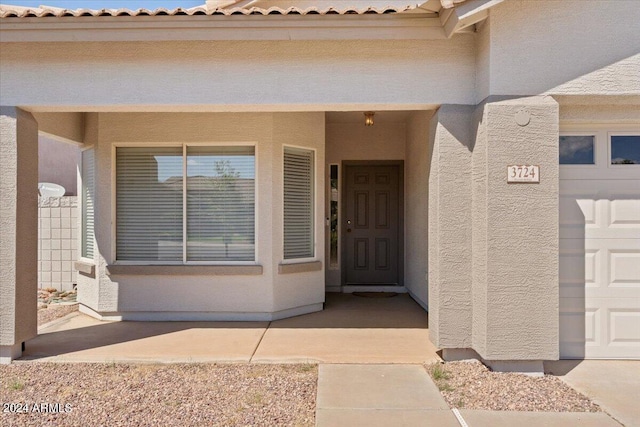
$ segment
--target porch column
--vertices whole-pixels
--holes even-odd
[[[472,192],[473,196],[473,337],[472,348],[495,369],[542,372],[542,360],[557,360],[559,356],[559,330],[558,225],[559,167],[558,163],[559,108],[557,102],[550,97],[537,96],[508,99],[492,97],[477,107],[475,120],[476,138],[473,154]],[[539,165],[539,183],[507,183],[507,169],[509,165]]]
[[[470,125],[475,106],[463,105],[442,105],[431,119],[430,126],[431,162],[429,174],[428,254],[429,326],[430,339],[437,347],[445,349],[465,349],[471,347],[472,305],[471,297],[472,213],[471,194],[472,134]]]
[[[37,335],[37,249],[38,227],[38,124],[32,115],[18,108],[1,106],[0,111],[0,363],[8,363],[21,355],[23,343]]]

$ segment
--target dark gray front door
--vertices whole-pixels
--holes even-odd
[[[343,226],[346,258],[346,284],[354,285],[399,284],[399,278],[399,200],[399,165],[350,165],[345,168],[345,183],[346,207]]]

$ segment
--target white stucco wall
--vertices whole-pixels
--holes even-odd
[[[80,273],[76,274],[78,297],[78,301],[88,306],[99,310],[100,294],[100,290],[99,281],[96,272],[97,268],[94,268],[94,275],[88,275]],[[99,113],[91,113],[86,115],[86,119],[84,133],[84,146],[88,147],[92,146],[96,148],[99,141]],[[97,265],[101,261],[98,243],[94,243],[94,259],[89,261]],[[109,233],[109,230],[101,231],[97,226],[95,230],[96,241],[98,234]],[[78,215],[77,229],[81,231],[82,227],[81,220],[82,222],[81,214]],[[94,204],[97,206],[101,203],[99,200],[94,200]]]
[[[0,161],[2,165],[0,171],[0,363],[5,363],[21,354],[21,343],[37,335],[37,310],[36,306],[38,238],[37,176],[38,128],[34,115],[19,109],[4,108],[0,110]]]
[[[273,173],[271,198],[273,233],[272,238],[273,266],[273,310],[276,312],[294,307],[306,306],[323,302],[325,298],[325,231],[324,220],[325,198],[325,113],[279,113],[273,115]],[[283,262],[284,245],[283,240],[283,186],[283,149],[284,145],[315,149],[315,155],[315,248],[316,259],[322,263],[320,270],[289,274],[278,274],[278,265]]]
[[[640,38],[638,30],[640,19],[640,9],[636,0],[587,1],[581,0],[511,0],[502,3],[491,10],[490,47],[490,94],[496,95],[570,94],[574,95],[595,94],[609,95],[618,94],[640,94]]]
[[[3,105],[64,106],[75,108],[79,111],[91,111],[109,106],[122,111],[133,106],[174,111],[187,107],[221,111],[302,110],[321,111],[364,104],[389,105],[403,104],[428,105],[444,102],[472,102],[474,97],[474,34],[457,36],[453,40],[333,41],[263,41],[120,43],[3,43],[0,53],[0,91]]]
[[[473,107],[460,105],[444,105],[433,116],[430,126],[431,159],[428,192],[428,231],[429,245],[428,258],[429,314],[430,318],[429,331],[432,341],[442,348],[466,348],[471,346],[471,330],[473,307],[471,297],[472,265],[472,207],[470,202],[472,195],[472,178],[471,171],[473,143],[471,121]]]
[[[476,109],[474,118],[480,122],[476,132],[473,150],[472,184],[473,218],[472,247],[473,347],[485,360],[556,360],[558,356],[558,293],[558,208],[559,174],[558,157],[559,113],[558,104],[550,97],[532,97],[512,100],[493,99]],[[541,178],[538,184],[520,185],[506,183],[506,164],[539,164]],[[518,124],[515,117],[518,112],[530,115],[530,121],[524,126]]]
[[[83,279],[79,300],[92,309],[104,314],[139,312],[166,312],[166,318],[189,318],[189,313],[197,313],[205,319],[208,313],[219,318],[226,313],[248,313],[248,317],[315,304],[324,302],[324,273],[320,271],[290,275],[285,279],[278,276],[277,266],[282,260],[282,229],[281,218],[282,182],[282,143],[295,143],[299,146],[316,148],[319,164],[324,165],[322,147],[324,123],[324,113],[276,114],[148,114],[102,113],[97,116],[96,168],[97,172],[96,203],[97,280]],[[263,267],[262,275],[186,276],[150,275],[108,275],[107,266],[114,263],[113,239],[112,192],[113,144],[128,142],[144,143],[189,142],[209,142],[213,143],[236,142],[256,143],[257,192],[256,227],[257,263]],[[323,242],[321,221],[317,221],[317,242]],[[317,217],[322,215],[323,198],[320,190]],[[293,128],[297,130],[286,139],[282,136]],[[324,181],[318,178],[317,185],[321,189]],[[324,259],[320,250],[319,261]]]
[[[560,105],[560,122],[564,124],[598,124],[602,123],[623,124],[640,124],[640,104],[614,105],[590,104],[566,104],[562,99],[558,101]]]
[[[54,183],[63,186],[67,196],[75,196],[77,193],[77,170],[79,154],[79,150],[78,146],[63,142],[57,141],[51,138],[41,134],[39,140],[38,156],[39,182],[45,182]]]
[[[476,43],[476,77],[476,96],[475,103],[479,103],[488,96],[490,95],[491,88],[490,84],[491,74],[491,31],[490,18],[485,22],[478,24],[477,28]]]
[[[428,266],[428,203],[429,173],[431,158],[429,139],[429,121],[434,112],[430,111],[412,112],[407,121],[405,173],[405,269],[405,285],[413,297],[424,307],[428,307],[428,286],[427,282]]]

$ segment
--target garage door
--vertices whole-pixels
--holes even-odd
[[[595,132],[563,134],[560,139],[560,358],[615,358],[640,359],[640,132],[610,132],[602,130]]]

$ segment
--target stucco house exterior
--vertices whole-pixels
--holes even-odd
[[[19,356],[23,344],[36,335],[37,189],[39,131],[81,147],[78,300],[84,313],[106,320],[271,320],[322,310],[326,292],[383,291],[408,292],[429,314],[430,338],[448,360],[475,354],[498,369],[541,370],[543,361],[564,358],[640,358],[640,5],[639,1],[525,0],[313,0],[209,1],[200,8],[169,10],[76,10],[0,6],[0,220],[0,355],[5,363]]]

